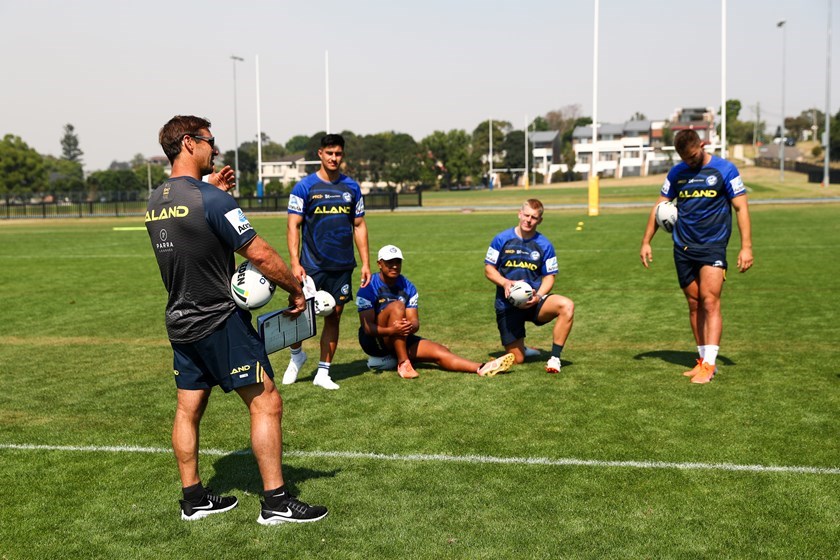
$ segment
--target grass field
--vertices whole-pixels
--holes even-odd
[[[707,386],[692,386],[680,373],[693,362],[694,349],[665,234],[654,238],[654,268],[642,268],[637,248],[648,210],[628,209],[588,219],[579,211],[550,211],[541,229],[556,243],[561,269],[556,290],[576,300],[577,315],[560,376],[545,374],[542,360],[515,367],[510,374],[486,379],[419,366],[420,378],[409,383],[392,372],[370,373],[355,342],[356,308],[347,306],[334,374],[342,389],[329,393],[310,384],[313,367],[294,386],[284,387],[285,476],[304,500],[330,506],[330,516],[319,524],[265,528],[256,523],[260,482],[249,448],[247,412],[236,396],[214,392],[202,429],[203,482],[240,498],[240,508],[196,523],[178,519],[179,482],[169,443],[175,391],[163,321],[165,297],[146,232],[113,230],[143,224],[135,219],[20,221],[0,224],[2,278],[0,340],[0,558],[639,558],[837,558],[840,539],[840,373],[837,281],[840,273],[837,204],[752,207],[756,267],[744,275],[732,271],[724,291],[724,330],[719,375]],[[388,242],[405,252],[404,272],[419,287],[423,334],[476,361],[500,354],[492,308],[493,290],[482,274],[483,255],[494,233],[515,223],[514,212],[370,214],[371,251]],[[285,253],[285,217],[257,217],[252,220],[259,232]],[[530,328],[528,344],[549,348],[550,331]],[[282,374],[288,354],[273,354],[274,367]],[[735,261],[737,232],[730,246],[730,262]]]

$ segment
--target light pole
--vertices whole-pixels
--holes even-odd
[[[824,170],[823,187],[827,188],[830,184],[830,118],[830,94],[831,72],[831,35],[832,31],[831,24],[831,0],[828,0],[827,35],[826,60],[826,80],[825,103],[825,114],[824,118],[825,122],[825,139],[823,143],[825,151],[824,156]]]
[[[785,26],[786,20],[782,20],[777,23],[777,27],[782,28],[783,41],[782,42],[782,86],[781,109],[781,139],[779,147],[780,171],[780,182],[784,182],[784,151],[786,138],[785,125],[785,63],[786,35]]]
[[[235,179],[234,196],[238,198],[240,194],[239,187],[239,171],[238,144],[237,99],[236,74],[236,65],[237,61],[244,61],[244,59],[235,55],[231,55],[233,70],[234,102],[234,131],[235,153]]]

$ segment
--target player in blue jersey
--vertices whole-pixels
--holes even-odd
[[[537,229],[543,218],[544,206],[538,199],[530,199],[524,202],[518,214],[519,225],[502,232],[495,237],[488,248],[485,259],[485,275],[496,287],[495,307],[497,323],[502,343],[506,351],[513,353],[517,363],[523,362],[525,358],[539,355],[539,351],[525,347],[525,321],[541,326],[555,320],[551,356],[546,365],[546,372],[559,374],[561,367],[561,353],[571,330],[574,318],[574,304],[572,300],[559,294],[551,294],[558,271],[557,259],[553,245]],[[506,300],[511,287],[518,280],[527,281],[535,290],[531,298],[522,308],[515,307]]]
[[[215,174],[213,162],[218,153],[208,120],[192,116],[175,116],[160,129],[159,141],[172,165],[171,177],[154,191],[149,198],[145,220],[165,288],[169,295],[166,307],[166,329],[173,349],[177,402],[171,439],[182,483],[181,518],[188,521],[231,510],[238,505],[237,497],[216,495],[200,481],[198,466],[199,426],[214,385],[226,392],[236,391],[249,409],[251,421],[251,444],[263,482],[264,498],[257,522],[266,525],[288,522],[316,521],[327,515],[327,508],[302,503],[286,490],[282,472],[282,400],[273,382],[273,372],[263,344],[252,325],[250,314],[238,308],[230,295],[230,280],[235,268],[234,251],[249,260],[271,281],[289,292],[290,317],[302,313],[306,304],[300,287],[284,260],[255,231],[235,200],[224,192],[233,186],[230,168]],[[205,174],[213,184],[200,181]]]
[[[362,262],[360,287],[366,286],[370,279],[367,226],[365,220],[364,200],[359,185],[340,171],[344,155],[344,138],[337,134],[328,134],[321,139],[318,154],[322,166],[317,172],[306,177],[295,186],[290,195],[287,217],[287,241],[292,272],[302,283],[306,276],[311,277],[317,290],[328,291],[337,302],[333,313],[325,317],[320,343],[320,360],[313,384],[333,391],[339,387],[330,376],[330,368],[338,344],[340,319],[345,304],[352,299],[351,277],[356,264],[353,248],[354,242]],[[283,384],[293,384],[307,356],[299,343],[291,347],[292,356],[283,378]]]
[[[675,149],[683,161],[672,168],[666,178],[656,204],[668,200],[677,200],[678,220],[672,233],[674,244],[674,256],[679,283],[688,303],[690,323],[700,356],[694,368],[684,373],[694,383],[707,384],[717,372],[716,363],[722,331],[721,295],[727,268],[726,249],[732,230],[731,208],[735,209],[740,236],[740,249],[737,260],[737,267],[742,274],[753,265],[750,217],[745,186],[736,167],[728,161],[706,152],[697,133],[692,130],[682,130],[675,137]],[[647,269],[653,259],[650,243],[657,229],[654,204],[641,242],[640,259]]]
[[[400,249],[392,245],[386,245],[379,250],[377,262],[380,272],[374,275],[369,283],[358,291],[356,302],[360,318],[359,341],[362,348],[368,355],[375,357],[396,356],[398,374],[406,380],[419,377],[411,362],[433,362],[444,370],[479,374],[479,376],[491,376],[508,370],[514,362],[514,355],[508,354],[482,364],[461,357],[451,352],[447,347],[416,335],[420,327],[418,304],[418,293],[414,285],[402,274],[403,255]]]

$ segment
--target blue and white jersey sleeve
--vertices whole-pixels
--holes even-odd
[[[387,305],[398,301],[403,303],[406,309],[419,307],[419,296],[415,286],[404,276],[400,275],[392,287],[383,282],[379,274],[375,274],[366,287],[358,289],[356,300],[357,309],[360,313],[372,309],[377,316]]]

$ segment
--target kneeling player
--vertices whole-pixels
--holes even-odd
[[[557,259],[553,245],[547,238],[537,231],[537,226],[541,223],[544,209],[543,205],[538,199],[528,199],[518,212],[519,225],[499,233],[492,241],[485,258],[485,276],[497,286],[495,304],[497,323],[502,343],[506,351],[513,353],[517,363],[523,362],[525,357],[533,355],[533,350],[525,347],[525,321],[531,322],[538,326],[554,321],[552,351],[545,370],[550,373],[559,373],[561,368],[560,356],[573,324],[574,314],[574,304],[572,300],[558,294],[551,294],[558,268]],[[528,282],[534,289],[533,295],[522,308],[515,307],[506,300],[513,282],[520,280]]]
[[[380,272],[372,276],[370,283],[358,291],[356,301],[360,319],[359,340],[361,346],[367,354],[383,363],[392,355],[396,358],[398,373],[404,380],[419,377],[411,362],[431,362],[446,370],[473,373],[483,376],[491,376],[508,370],[515,358],[511,353],[482,364],[458,356],[442,345],[415,335],[420,326],[418,310],[418,294],[414,285],[400,273],[403,257],[400,249],[392,245],[388,245],[379,250],[377,262]]]

